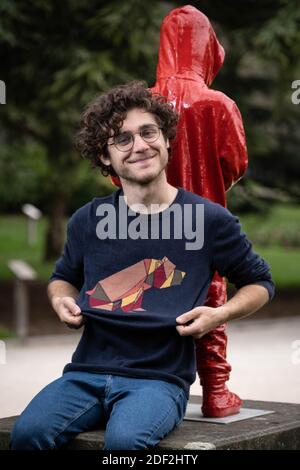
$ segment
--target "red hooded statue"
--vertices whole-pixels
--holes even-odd
[[[224,62],[224,50],[218,41],[208,18],[194,7],[188,5],[171,11],[164,20],[161,27],[159,57],[157,71],[157,81],[152,91],[160,93],[173,103],[180,115],[176,140],[172,148],[172,157],[167,170],[168,182],[175,186],[179,186],[225,206],[226,202],[225,192],[243,175],[247,167],[247,154],[244,130],[240,113],[235,103],[223,93],[208,88]],[[202,413],[207,416],[219,417],[237,413],[240,409],[241,401],[238,396],[228,390],[225,383],[229,378],[231,367],[226,360],[227,338],[224,325],[212,331],[196,342],[197,368],[203,390]],[[216,307],[226,302],[226,282],[215,273],[205,305]]]

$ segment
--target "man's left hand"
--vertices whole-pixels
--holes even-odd
[[[176,318],[177,323],[180,325],[176,327],[178,333],[182,336],[192,336],[197,339],[203,336],[211,330],[221,325],[226,322],[226,313],[224,307],[219,307],[215,308],[203,306],[204,307],[197,307],[183,314]]]

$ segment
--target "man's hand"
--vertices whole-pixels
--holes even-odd
[[[197,307],[183,314],[176,318],[177,323],[181,326],[176,327],[178,333],[182,336],[192,336],[195,338],[200,338],[213,329],[221,325],[226,322],[226,318],[225,313],[223,307],[219,307],[215,308],[203,306],[204,307]]]
[[[176,320],[179,324],[176,328],[178,332],[181,336],[186,336],[190,335],[196,338],[200,338],[213,329],[231,320],[245,317],[255,312],[268,302],[269,298],[268,290],[262,285],[250,284],[240,288],[232,298],[222,306],[215,308],[204,306],[195,308],[177,317]]]
[[[71,328],[77,329],[81,327],[85,323],[85,319],[81,313],[81,309],[79,307],[76,303],[74,298],[66,296],[62,297],[53,297],[52,301],[52,305],[57,314],[61,321]]]

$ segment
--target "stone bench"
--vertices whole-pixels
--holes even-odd
[[[244,402],[244,407],[255,409],[273,410],[275,413],[229,424],[214,424],[210,423],[184,420],[181,425],[160,442],[156,449],[161,451],[172,450],[252,450],[295,450],[300,449],[300,405],[294,404],[254,401],[250,400]],[[68,450],[102,450],[104,441],[104,429],[80,434],[69,443]],[[0,450],[8,450],[9,438],[16,417],[0,419]],[[201,398],[196,396],[190,396],[190,403],[200,403]]]

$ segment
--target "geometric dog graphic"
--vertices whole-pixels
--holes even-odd
[[[150,288],[166,288],[177,285],[180,285],[186,273],[176,269],[176,266],[166,256],[162,260],[152,259],[144,259],[98,282],[94,288],[86,292],[89,296],[89,307],[96,308],[112,311],[119,309],[125,311],[144,311],[142,307],[143,293]]]

